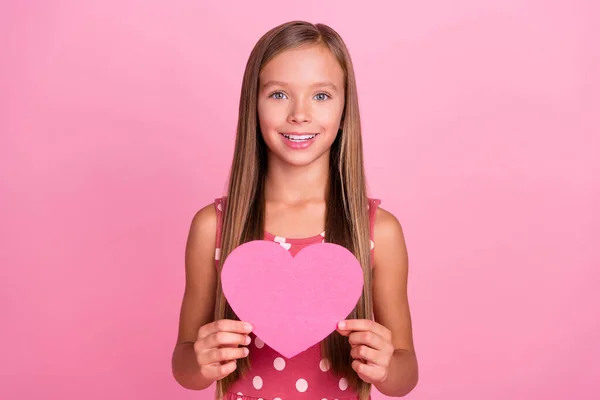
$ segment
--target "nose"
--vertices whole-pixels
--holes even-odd
[[[310,122],[310,108],[304,101],[300,100],[293,101],[293,103],[289,113],[288,120],[291,123],[301,123]]]

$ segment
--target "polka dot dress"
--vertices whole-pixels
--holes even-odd
[[[271,348],[255,335],[251,334],[251,342],[249,346],[251,368],[246,376],[236,382],[225,396],[223,400],[295,400],[299,399],[322,400],[356,400],[357,396],[350,386],[346,378],[337,376],[332,373],[330,361],[322,356],[319,343],[291,359],[287,359]],[[289,239],[265,233],[265,240],[270,240],[278,243],[293,255],[308,245],[324,242],[324,233],[307,238],[295,239]],[[225,204],[225,198],[218,198],[215,203],[218,218],[217,235],[217,247],[215,253],[215,264],[219,267],[220,251],[220,236],[222,225],[222,217]],[[373,237],[373,217],[380,200],[369,199],[369,211],[371,222],[371,237]],[[371,251],[375,245],[371,240]]]

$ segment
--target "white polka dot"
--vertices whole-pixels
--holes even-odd
[[[291,243],[287,243],[283,242],[279,244],[282,245],[280,246],[287,250],[290,250],[291,246]]]
[[[222,206],[221,202],[218,202],[217,207],[218,210],[221,211],[222,211]]]
[[[264,346],[264,342],[260,339],[257,337],[255,339],[255,345],[258,349],[262,349]]]
[[[320,235],[323,237],[325,237],[325,231],[323,231]]]
[[[256,390],[261,389],[263,386],[263,381],[261,377],[259,376],[255,376],[253,379],[253,385]]]
[[[370,242],[370,247],[372,251],[374,248],[374,243],[372,239]]]
[[[274,242],[281,243],[285,243],[286,239],[284,237],[276,236],[275,236],[273,240]]]
[[[274,398],[276,399],[272,399],[275,400],[281,400],[281,398]]]
[[[215,249],[215,260],[217,260],[217,262],[220,258],[221,250],[222,249],[219,248]]]
[[[340,390],[345,391],[348,387],[348,380],[345,378],[341,378],[339,382],[339,386]]]
[[[306,380],[304,379],[298,379],[296,383],[296,389],[300,392],[306,392],[306,391],[308,388],[308,384]]]
[[[237,392],[237,395],[242,396],[243,396],[243,393],[241,392]]]
[[[281,371],[285,368],[286,364],[284,359],[280,357],[277,357],[274,361],[273,365],[276,370]]]
[[[321,370],[321,371],[326,372],[330,369],[331,366],[329,360],[327,359],[322,359],[320,362],[319,366]]]

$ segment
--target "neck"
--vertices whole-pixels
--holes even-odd
[[[265,181],[265,200],[271,202],[281,202],[289,204],[295,204],[310,201],[324,201],[326,198],[326,193],[329,174],[329,155],[327,154],[308,165],[302,166],[295,166],[285,163],[274,157],[270,157],[268,164],[267,173]]]

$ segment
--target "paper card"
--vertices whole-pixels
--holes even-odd
[[[221,277],[224,294],[233,310],[240,319],[253,325],[255,335],[286,358],[291,358],[318,343],[335,330],[338,322],[346,318],[356,305],[361,295],[364,283],[362,269],[356,257],[344,247],[329,243],[314,244],[301,249],[294,257],[276,242],[258,240],[243,244],[232,251],[223,265]]]

